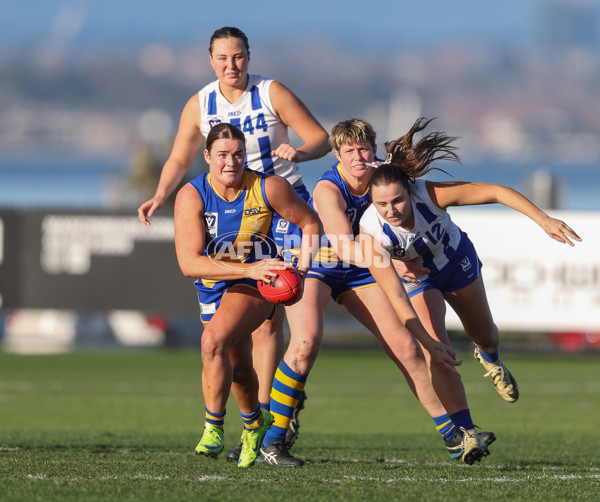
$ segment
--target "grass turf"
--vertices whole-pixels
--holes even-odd
[[[522,398],[513,405],[500,400],[480,365],[468,354],[463,354],[462,373],[474,421],[484,429],[494,431],[499,439],[490,447],[491,455],[472,467],[450,460],[430,418],[411,394],[399,371],[381,352],[321,352],[307,385],[308,400],[301,416],[301,435],[291,452],[308,461],[304,468],[290,469],[260,465],[244,470],[224,460],[224,454],[217,460],[194,456],[193,450],[200,437],[203,419],[200,354],[196,351],[156,351],[144,353],[79,353],[45,356],[22,356],[0,353],[0,481],[3,500],[181,500],[194,497],[203,500],[279,499],[302,500],[597,500],[600,489],[600,439],[597,433],[597,417],[600,412],[600,389],[599,358],[591,356],[563,357],[505,355],[504,360],[518,380]],[[241,424],[236,403],[231,399],[226,420],[226,449],[239,442]]]

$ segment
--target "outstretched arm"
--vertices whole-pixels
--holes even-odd
[[[369,270],[377,283],[385,293],[398,317],[402,323],[431,355],[432,361],[442,365],[449,371],[458,376],[455,366],[461,365],[462,361],[457,361],[454,351],[449,347],[431,337],[420,321],[403,287],[399,277],[393,267],[389,254],[380,243],[370,235],[361,232],[360,239],[364,255],[369,261]]]
[[[199,126],[200,108],[198,96],[194,94],[185,106],[181,116],[179,128],[171,153],[162,170],[159,182],[154,197],[142,203],[138,210],[138,217],[146,226],[150,224],[149,218],[162,206],[184,177],[202,143],[203,139]]]
[[[294,131],[304,143],[297,149],[288,144],[279,145],[271,154],[289,161],[298,163],[319,158],[327,154],[331,148],[328,141],[328,134],[300,99],[281,83],[277,81],[272,81],[269,91],[274,110],[284,123]]]
[[[551,217],[517,191],[509,187],[500,185],[474,182],[453,182],[439,183],[427,182],[427,188],[430,196],[435,204],[444,209],[450,206],[460,206],[499,203],[523,213],[534,221],[552,238],[559,242],[575,246],[571,239],[580,243],[581,239],[572,228],[562,221]]]

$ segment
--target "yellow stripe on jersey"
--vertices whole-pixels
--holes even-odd
[[[244,214],[234,246],[235,249],[241,249],[241,254],[238,254],[239,261],[244,262],[251,251],[256,234],[262,236],[267,235],[271,224],[272,214],[265,201],[262,192],[262,188],[261,177],[252,171],[244,171],[244,183],[247,189],[244,207]]]
[[[344,171],[342,167],[341,162],[339,162],[337,166],[337,170],[339,174],[346,183],[348,186],[351,191],[350,187],[352,186],[348,181],[344,175]],[[360,197],[361,197],[365,196],[369,191],[369,187],[367,184],[367,187],[363,193],[361,194],[353,194]]]
[[[314,260],[315,263],[324,262],[333,262],[337,263],[341,261],[338,257],[335,251],[332,247],[321,247],[318,252]]]
[[[255,242],[262,242],[269,231],[272,219],[272,213],[263,197],[262,188],[262,176],[250,170],[245,170],[240,191],[245,191],[242,216],[236,215],[240,220],[238,228],[234,230],[237,234],[235,240],[218,258],[220,261],[244,263],[255,248]],[[213,185],[209,174],[207,179],[214,193],[221,199],[226,200]],[[207,288],[212,288],[218,281],[206,279],[200,279]],[[220,211],[219,218],[225,218],[230,215]],[[275,242],[270,242],[270,248],[276,249]],[[210,254],[211,258],[215,258],[216,254]]]

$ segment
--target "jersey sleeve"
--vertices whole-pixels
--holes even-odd
[[[373,205],[370,205],[361,217],[359,225],[363,232],[373,237],[385,247],[389,249],[392,245],[391,241],[387,235],[382,230],[377,211]]]

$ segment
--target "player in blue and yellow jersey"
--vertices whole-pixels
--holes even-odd
[[[207,136],[205,158],[209,165],[209,172],[194,179],[179,191],[175,205],[175,242],[178,261],[184,275],[197,278],[196,284],[204,328],[201,344],[203,367],[202,382],[206,413],[203,436],[196,448],[196,453],[216,457],[223,449],[225,406],[231,390],[239,406],[244,426],[238,466],[247,467],[254,463],[262,437],[272,421],[271,414],[259,406],[257,376],[253,367],[251,333],[273,313],[274,305],[263,298],[256,288],[256,280],[268,281],[287,265],[277,257],[277,247],[271,235],[272,218],[275,213],[298,225],[302,232],[298,269],[303,276],[309,268],[321,238],[321,224],[316,214],[287,181],[278,176],[267,177],[244,168],[245,150],[245,135],[236,127],[226,122],[213,127]]]
[[[309,194],[303,182],[298,163],[322,157],[330,151],[327,133],[299,98],[280,82],[258,75],[248,73],[250,54],[248,39],[242,31],[234,27],[222,27],[212,34],[209,46],[210,61],[217,78],[192,96],[184,107],[172,151],[163,168],[155,195],[138,208],[139,219],[145,224],[149,224],[149,219],[163,204],[183,178],[190,166],[204,139],[215,124],[230,123],[239,127],[246,135],[246,167],[257,172],[280,175],[287,180],[304,200],[308,201]],[[283,332],[284,308],[279,306],[271,320],[266,321],[254,334],[254,362],[259,377],[261,405],[268,410],[270,389],[274,373],[283,353]],[[286,235],[298,234],[298,229],[293,223],[278,215],[273,215],[273,236],[278,245],[282,247]],[[303,143],[296,148],[291,145],[288,136],[288,128],[292,129]],[[236,460],[239,453],[239,444],[237,450],[231,452],[227,459]]]
[[[455,139],[442,132],[429,133],[417,141],[415,137],[425,129],[431,121],[420,117],[407,134],[392,142],[386,143],[387,158],[374,172],[370,181],[370,191],[373,202],[360,221],[361,233],[371,238],[363,240],[377,261],[389,263],[386,267],[370,267],[373,275],[395,307],[402,309],[408,295],[415,310],[432,336],[450,346],[450,342],[445,326],[446,301],[461,319],[465,331],[475,344],[475,357],[484,367],[500,397],[508,402],[515,402],[519,396],[518,386],[514,378],[499,357],[499,331],[492,318],[481,274],[481,264],[470,238],[451,220],[447,207],[495,203],[500,203],[521,212],[540,225],[549,236],[562,243],[573,245],[570,239],[581,240],[573,230],[563,222],[547,215],[519,193],[508,187],[491,184],[468,182],[453,182],[437,183],[419,179],[433,168],[431,163],[437,160],[460,161],[453,145]],[[415,281],[401,283],[389,259],[390,255],[395,260],[409,263],[414,260],[422,272]]]
[[[376,148],[374,131],[368,122],[353,119],[337,124],[332,130],[330,139],[338,161],[318,182],[313,193],[313,204],[322,221],[327,238],[306,278],[303,300],[287,310],[291,331],[290,343],[276,373],[271,394],[271,410],[275,421],[264,437],[259,461],[275,465],[296,466],[303,465],[304,461],[291,455],[285,437],[296,402],[302,394],[309,373],[316,359],[323,336],[323,313],[330,297],[342,305],[377,337],[390,357],[404,374],[412,390],[432,417],[452,456],[471,463],[489,452],[473,427],[468,410],[454,407],[457,413],[449,415],[436,394],[429,375],[427,364],[419,347],[419,341],[446,379],[459,383],[454,352],[448,347],[430,336],[419,321],[407,299],[400,319],[364,264],[361,246],[355,239],[359,232],[359,220],[370,204],[369,181],[374,168],[368,164],[373,161]],[[463,445],[461,427],[474,436],[473,444]],[[492,433],[485,433],[488,443],[496,439]]]

